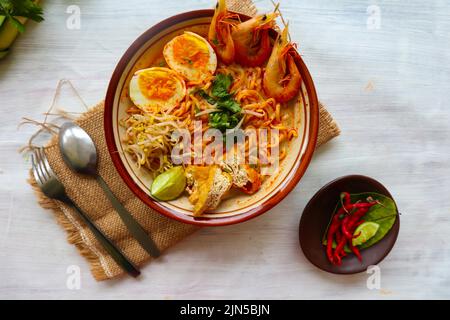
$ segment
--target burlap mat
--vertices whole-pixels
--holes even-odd
[[[137,198],[132,191],[128,189],[114,167],[109,155],[104,137],[103,122],[103,114],[104,106],[102,101],[75,121],[86,130],[95,142],[99,157],[99,172],[117,197],[149,233],[162,252],[198,229],[198,227],[174,221],[152,210]],[[46,154],[53,169],[65,187],[68,195],[89,215],[99,228],[117,244],[127,257],[133,261],[136,265],[141,266],[151,258],[130,235],[118,215],[114,210],[100,187],[94,179],[75,174],[66,166],[61,156],[57,143],[57,137],[53,137],[46,148]],[[63,203],[45,197],[36,184],[31,174],[29,181],[36,193],[41,206],[52,210],[57,220],[67,232],[69,242],[75,245],[83,256],[88,260],[92,273],[96,280],[104,280],[114,278],[125,274],[122,270],[104,250],[87,227],[82,224],[73,209]],[[318,146],[339,135],[340,131],[337,125],[324,106],[320,104],[320,120]],[[231,10],[237,11],[249,14],[255,14],[256,10],[251,0],[243,1],[229,0]]]

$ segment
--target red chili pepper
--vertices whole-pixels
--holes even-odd
[[[328,260],[333,263],[333,254],[332,250],[333,234],[330,232],[329,231],[327,238],[327,247],[326,251]]]
[[[356,227],[360,225],[365,222],[364,220],[360,220],[353,226]]]
[[[351,239],[349,242],[349,246],[352,252],[353,252],[360,262],[362,262],[362,257],[360,253],[359,249],[354,246],[353,245]]]
[[[327,236],[327,256],[329,261],[333,263],[333,251],[332,247],[333,239],[334,234],[339,230],[341,221],[340,220],[340,215],[336,214],[335,214],[330,225]]]
[[[361,218],[366,214],[370,207],[378,202],[357,202],[352,204],[350,194],[344,191],[341,195],[341,201],[342,205],[332,219],[327,236],[327,257],[330,262],[336,265],[341,265],[342,261],[342,257],[346,257],[345,246],[347,243],[352,252],[356,255],[361,262],[362,258],[358,248],[354,247],[351,240],[359,235],[352,235],[357,226],[364,222]],[[336,247],[334,251],[332,246],[334,237],[336,237]],[[345,215],[343,219],[340,218]]]
[[[341,221],[340,217],[348,212],[353,209],[353,204],[349,204],[345,205],[339,209],[337,213],[333,216],[332,221],[329,228],[327,236],[327,256],[329,261],[334,264],[334,260],[333,256],[336,251],[333,253],[332,243],[333,241],[333,237],[336,236],[336,243],[338,243],[343,240],[341,239],[343,238],[340,232],[337,234],[341,227],[343,219]],[[344,219],[349,217],[347,215]],[[339,255],[341,254],[340,252]]]
[[[344,206],[340,207],[340,208],[337,212],[337,214],[341,215],[343,214],[350,213],[351,210],[357,208],[369,208],[375,204],[377,204],[374,202],[372,203],[358,202],[353,204],[352,203],[348,204],[344,204]]]
[[[337,243],[340,242],[341,238],[342,240],[342,234],[339,228],[338,231],[337,229],[335,236],[336,234],[336,241]]]
[[[344,218],[341,225],[341,229],[344,236],[348,239],[352,239],[353,237],[353,230],[352,230],[354,226],[360,218],[362,218],[368,210],[366,209],[368,208],[362,207],[364,208],[360,208],[355,212],[351,215],[348,216]]]
[[[354,207],[361,208],[369,208],[377,203],[375,202],[370,203],[368,202],[359,202],[361,203],[356,203],[355,202]]]
[[[351,200],[350,195],[348,192],[343,192],[342,194],[341,192],[341,197],[343,197],[344,201],[344,205],[346,206],[351,204]]]
[[[334,257],[333,261],[338,265],[340,265],[342,261],[341,262],[342,253],[344,250],[345,245],[347,241],[347,237],[343,237],[339,243],[337,245],[334,254],[333,258]],[[345,252],[344,253],[345,255]]]
[[[342,207],[338,210],[336,214],[340,215],[338,216],[349,213],[353,208],[354,206],[354,204],[350,204],[348,205],[344,205],[344,207]]]
[[[341,225],[341,229],[343,236],[347,238],[348,239],[350,239],[352,236],[348,230],[347,228],[349,220],[351,219],[351,216],[346,216],[343,220]]]
[[[331,223],[327,237],[327,256],[329,261],[334,264],[341,264],[341,257],[345,256],[346,254],[343,249],[346,242],[346,238],[339,232],[338,232],[341,228],[343,221],[350,218],[349,214],[343,218],[345,219],[340,220],[340,217],[345,214],[350,212],[354,208],[354,204],[348,203],[339,209],[333,218]],[[336,235],[336,240],[337,246],[333,253],[332,244],[334,235]],[[341,246],[338,245],[341,244]]]
[[[346,227],[350,232],[352,228],[353,229],[352,233],[353,232],[355,227],[358,222],[368,211],[370,207],[362,207],[352,215],[352,216],[348,221],[346,225]]]

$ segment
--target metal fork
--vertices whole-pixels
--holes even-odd
[[[44,152],[43,148],[39,148],[31,155],[32,169],[35,180],[42,191],[47,197],[61,201],[75,208],[81,219],[90,229],[96,238],[119,266],[131,276],[136,277],[141,273],[137,268],[121,251],[91,220],[68,196],[62,183],[58,179],[55,173],[51,168]]]

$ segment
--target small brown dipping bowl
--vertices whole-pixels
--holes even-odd
[[[341,266],[335,266],[328,261],[326,254],[326,248],[322,243],[322,239],[337,203],[339,200],[340,193],[346,191],[350,193],[376,192],[394,199],[387,189],[379,182],[369,177],[360,175],[349,175],[337,179],[329,183],[320,189],[312,198],[305,207],[300,221],[299,232],[299,238],[301,247],[306,257],[312,264],[325,271],[337,274],[352,274],[366,271],[368,266],[377,264],[383,260],[391,250],[398,236],[400,224],[398,211],[396,221],[390,230],[381,241],[368,248],[361,250],[362,262],[357,259],[355,255],[349,254],[343,258]]]

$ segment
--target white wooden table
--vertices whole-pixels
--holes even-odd
[[[151,25],[168,16],[192,9],[212,7],[212,1],[139,0],[127,1],[50,1],[44,1],[46,21],[40,24],[28,23],[26,32],[15,44],[12,52],[0,65],[0,298],[101,298],[151,299],[262,298],[352,298],[375,299],[412,298],[450,298],[450,114],[448,102],[450,75],[450,7],[447,0],[402,2],[398,1],[321,0],[313,1],[282,0],[282,9],[291,26],[292,37],[296,40],[314,78],[320,97],[341,126],[342,136],[318,150],[306,174],[297,187],[283,202],[263,216],[240,225],[202,230],[168,251],[161,259],[145,267],[140,280],[126,279],[100,283],[94,282],[86,263],[73,246],[67,244],[65,234],[49,213],[39,207],[26,180],[30,162],[16,152],[36,128],[27,126],[17,129],[22,116],[41,119],[51,102],[57,81],[63,78],[70,79],[88,104],[93,104],[104,97],[109,78],[119,58],[133,40]],[[368,274],[337,276],[319,271],[305,259],[298,245],[298,225],[302,210],[310,198],[322,185],[339,176],[354,173],[365,174],[378,179],[390,189],[402,213],[400,235],[392,252],[381,264],[381,289],[369,290],[366,285]],[[71,3],[81,8],[81,30],[71,30],[66,27],[67,8]],[[66,284],[68,266],[79,266],[81,271],[81,289],[72,291]],[[260,9],[271,9],[271,1],[262,0],[256,2]]]

